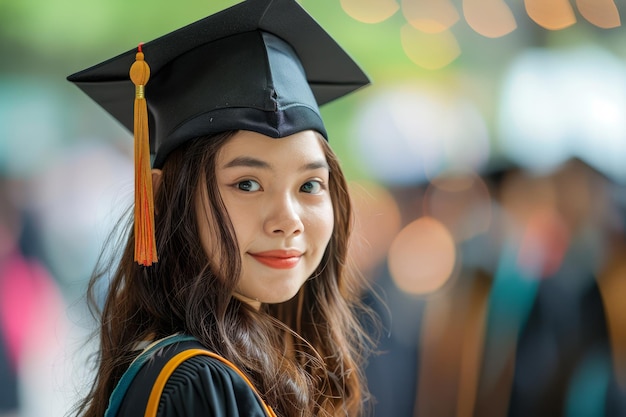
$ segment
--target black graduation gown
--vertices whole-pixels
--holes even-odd
[[[166,383],[159,404],[157,417],[194,417],[198,416],[215,417],[266,417],[263,405],[258,396],[239,374],[226,364],[214,358],[202,355],[190,358],[177,367]],[[162,369],[169,359],[186,349],[195,348],[204,349],[202,345],[195,341],[183,341],[167,346],[156,351],[141,368],[128,387],[116,417],[134,417],[143,416],[152,387]]]

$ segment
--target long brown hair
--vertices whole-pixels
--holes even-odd
[[[102,416],[114,387],[137,353],[134,349],[138,341],[156,339],[180,332],[195,336],[209,349],[229,359],[246,372],[268,404],[281,416],[360,416],[368,393],[361,373],[364,357],[371,343],[358,318],[367,311],[359,300],[360,286],[350,275],[346,265],[348,244],[352,221],[351,205],[346,182],[336,157],[326,142],[321,139],[330,170],[329,186],[335,218],[334,231],[320,265],[294,298],[284,303],[263,306],[257,311],[232,296],[242,266],[234,231],[216,185],[215,168],[218,151],[234,133],[230,132],[210,137],[198,138],[180,147],[169,156],[163,168],[161,183],[155,196],[157,249],[161,259],[150,268],[138,266],[133,260],[132,222],[126,222],[126,245],[108,288],[108,294],[102,310],[97,309],[96,290],[110,265],[98,268],[89,285],[90,304],[100,321],[100,348],[98,355],[96,376],[89,394],[78,407],[78,413],[88,417]],[[213,216],[221,262],[218,269],[211,266],[198,236],[195,200],[199,184],[206,184],[210,206],[208,215]]]

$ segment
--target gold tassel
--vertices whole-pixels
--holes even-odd
[[[149,138],[147,107],[144,90],[150,75],[150,68],[144,60],[141,43],[136,54],[136,59],[130,69],[130,77],[136,88],[134,107],[135,174],[135,199],[134,216],[135,260],[139,265],[149,266],[158,260],[156,250],[156,243],[154,227],[154,205],[150,161]]]

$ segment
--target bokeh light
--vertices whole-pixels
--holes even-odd
[[[456,8],[450,0],[402,0],[402,11],[408,23],[418,30],[427,33],[440,33],[452,27],[459,19],[459,15]]]
[[[413,294],[425,294],[430,293],[442,287],[452,275],[456,261],[456,249],[453,237],[448,229],[439,221],[431,217],[421,217],[403,228],[394,240],[390,248],[388,259],[390,273],[397,286],[404,291]]]
[[[576,18],[572,7],[568,0],[524,0],[527,13],[530,18],[543,28],[551,30],[560,30],[576,23]]]
[[[485,120],[474,105],[456,94],[423,86],[408,84],[395,87],[374,95],[364,104],[355,123],[354,152],[366,175],[385,184],[411,184],[423,182],[435,177],[449,169],[479,171],[483,168],[489,159],[490,151],[489,135]]]
[[[613,0],[576,0],[576,4],[579,12],[587,21],[601,28],[607,29],[612,28],[619,27],[621,23],[619,12]]]
[[[527,50],[514,61],[504,82],[501,99],[501,112],[499,121],[503,152],[523,167],[542,172],[553,170],[567,160],[577,156],[619,182],[626,182],[626,166],[623,162],[626,158],[626,117],[626,65],[610,53],[597,47],[584,47],[572,49],[555,50],[541,49]]]
[[[517,28],[517,24],[514,16],[508,5],[502,0],[463,0],[463,11],[466,21],[473,30],[482,35],[489,38],[496,38],[504,36],[508,34]]]
[[[406,24],[401,29],[401,43],[404,50],[407,55],[414,63],[420,67],[431,70],[440,69],[450,64],[460,55],[461,51],[457,40],[454,34],[450,31],[446,30],[436,33],[426,33],[416,29],[411,24]]]
[[[397,12],[400,6],[396,0],[339,0],[344,11],[355,20],[366,23],[378,23],[387,19]]]

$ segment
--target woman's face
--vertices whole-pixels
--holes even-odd
[[[332,204],[329,189],[329,171],[324,152],[317,134],[312,131],[304,131],[285,138],[275,139],[251,131],[239,131],[222,148],[217,156],[216,177],[218,188],[233,226],[240,252],[242,269],[234,296],[255,306],[261,303],[279,303],[291,299],[319,265],[332,233],[334,224]],[[201,240],[206,252],[219,264],[213,244],[215,237],[206,214],[208,205],[206,193],[202,187],[197,206]]]

